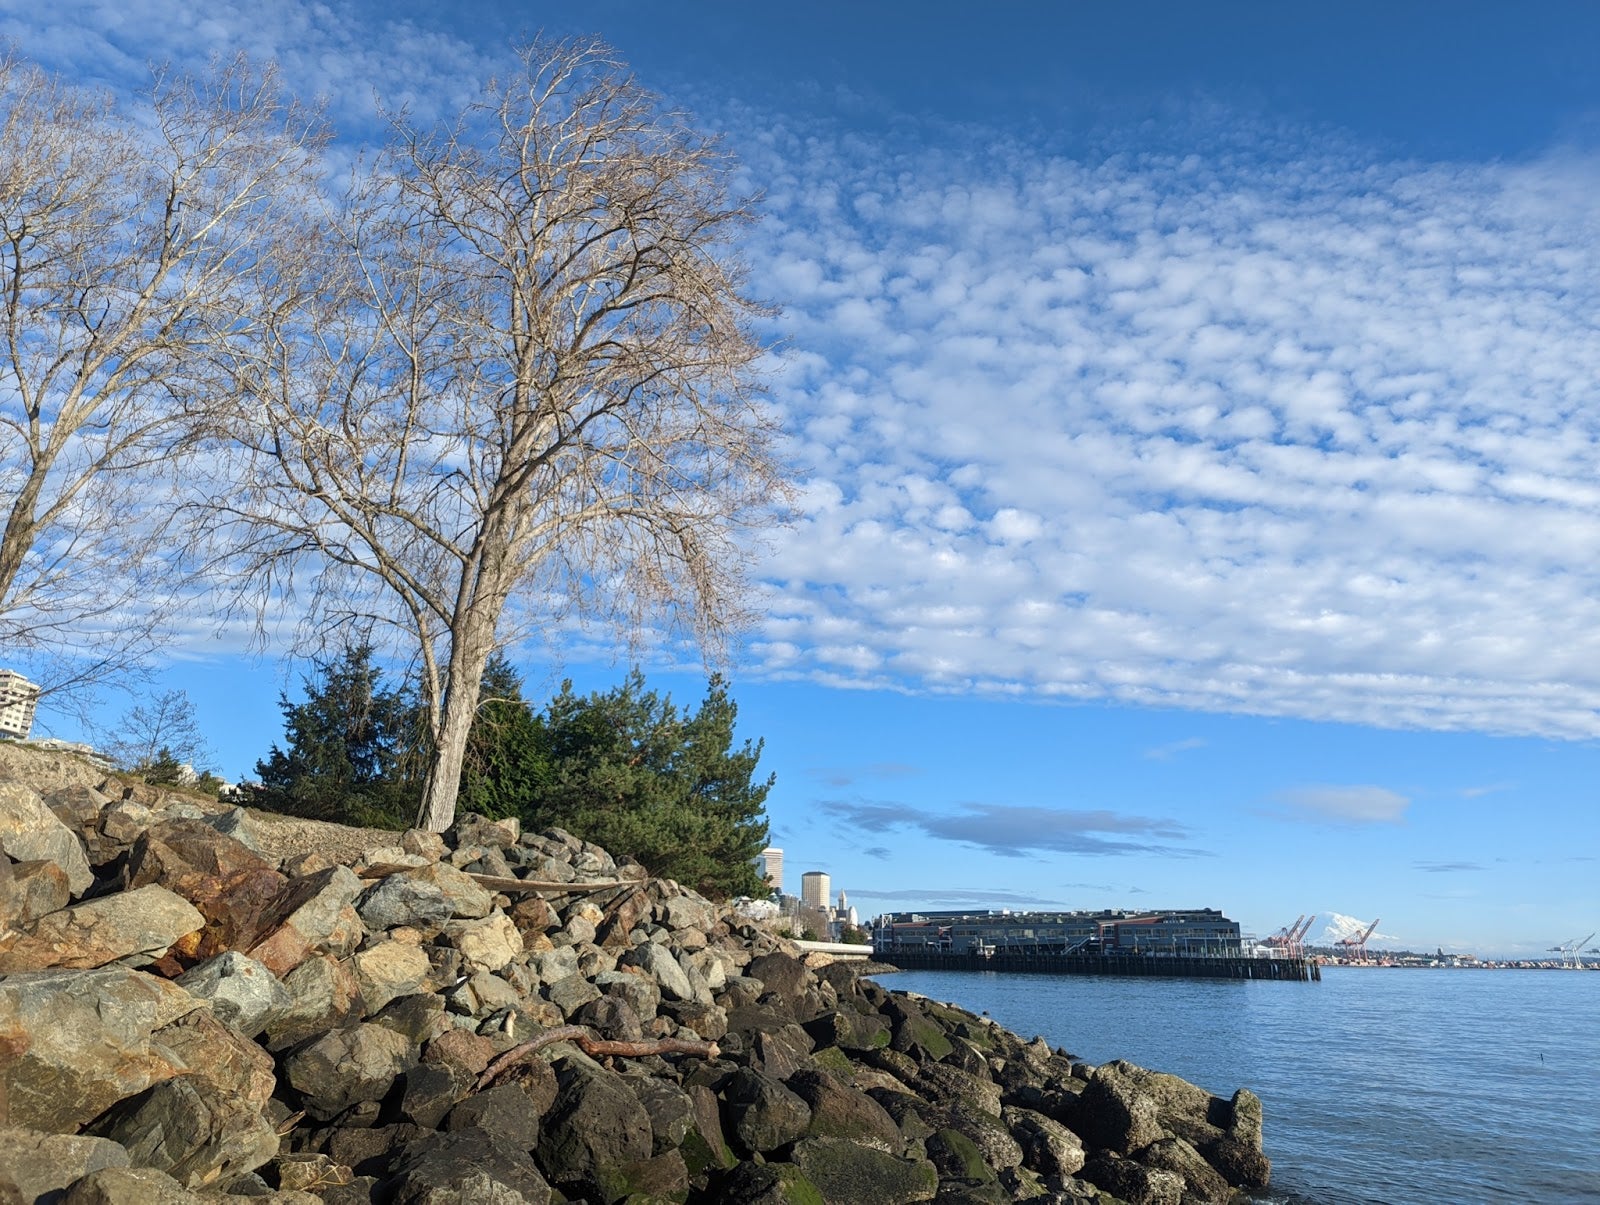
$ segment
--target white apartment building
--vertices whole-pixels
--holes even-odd
[[[26,741],[31,731],[39,688],[16,672],[8,669],[0,669],[0,736],[9,736]]]

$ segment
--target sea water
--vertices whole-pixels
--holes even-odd
[[[1600,1201],[1600,972],[1373,968],[1324,968],[1321,983],[1135,978],[937,971],[888,973],[877,980],[885,987],[915,992],[985,1014],[1027,1039],[1037,1035],[1091,1064],[1120,1059],[1181,1076],[1222,1097],[1247,1086],[1264,1100],[1266,1152],[1273,1162],[1272,1200],[1322,1205]]]

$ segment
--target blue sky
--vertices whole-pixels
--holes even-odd
[[[1600,845],[1593,820],[1600,718],[1600,282],[1600,11],[1586,5],[1279,5],[631,4],[210,4],[0,0],[0,31],[45,65],[118,90],[138,82],[152,59],[188,65],[236,47],[279,60],[292,85],[321,96],[351,144],[371,136],[374,93],[426,115],[458,107],[522,32],[600,32],[662,93],[726,135],[765,214],[746,247],[757,289],[779,305],[770,389],[803,490],[803,517],[760,564],[764,617],[731,670],[745,734],[766,738],[772,824],[795,890],[801,870],[825,869],[863,913],[928,906],[1217,906],[1263,935],[1305,913],[1376,918],[1393,945],[1529,953],[1600,927]],[[275,701],[298,670],[241,655],[237,638],[197,619],[164,681],[189,690],[227,775],[242,776],[282,732]],[[559,667],[530,652],[523,661],[536,695],[567,673],[587,687],[611,683],[627,664],[575,643]],[[691,700],[702,679],[664,663],[651,676]]]

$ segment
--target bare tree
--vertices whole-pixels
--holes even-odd
[[[182,689],[174,689],[147,698],[128,710],[111,733],[100,742],[100,751],[123,769],[139,774],[147,774],[168,764],[176,771],[186,765],[190,771],[205,772],[205,763],[210,756],[209,748],[196,719],[193,703]]]
[[[772,521],[788,494],[771,449],[772,423],[754,394],[753,368],[762,351],[732,240],[751,214],[730,192],[731,161],[715,142],[660,106],[599,43],[578,42],[528,46],[513,79],[494,83],[452,129],[423,132],[399,115],[390,146],[362,176],[338,222],[344,254],[328,261],[316,296],[274,310],[238,380],[253,404],[237,431],[255,461],[249,489],[226,500],[249,534],[237,542],[263,600],[277,599],[307,569],[316,572],[312,614],[323,625],[375,620],[398,625],[414,651],[434,748],[418,824],[440,831],[452,823],[465,745],[487,659],[523,622],[554,623],[567,614],[609,618],[631,633],[653,616],[698,635],[708,650],[744,615],[745,532]]]
[[[202,80],[158,75],[138,111],[124,116],[107,99],[72,88],[12,55],[0,54],[0,523],[0,646],[41,666],[47,692],[125,672],[155,645],[169,604],[183,597],[182,543],[166,533],[186,456],[213,428],[224,378],[207,371],[215,339],[232,337],[254,317],[240,285],[255,278],[260,247],[267,246],[275,215],[296,212],[312,179],[317,124],[282,100],[272,73],[254,74],[242,59],[223,65]]]

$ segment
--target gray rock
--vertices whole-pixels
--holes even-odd
[[[408,1145],[387,1190],[394,1205],[548,1205],[552,1195],[549,1186],[529,1156],[488,1131],[478,1128],[428,1135]]]
[[[669,950],[663,945],[652,942],[633,949],[620,960],[621,965],[636,965],[649,974],[659,986],[662,994],[666,998],[679,1000],[692,1000],[695,996],[694,989],[683,968]]]
[[[518,1083],[505,1083],[466,1097],[451,1109],[443,1127],[451,1132],[477,1127],[496,1135],[518,1150],[529,1153],[540,1143],[540,1114],[535,1112],[532,1099]]]
[[[290,1006],[267,1025],[267,1049],[281,1051],[309,1037],[340,1026],[365,1014],[365,1008],[358,981],[352,971],[341,961],[325,954],[309,958],[291,971],[282,981],[291,998]]]
[[[1174,1137],[1159,1140],[1137,1153],[1137,1160],[1148,1168],[1176,1173],[1183,1181],[1183,1200],[1186,1205],[1225,1205],[1233,1199],[1234,1192],[1225,1177],[1209,1165],[1202,1155],[1185,1139]]]
[[[666,900],[661,910],[664,923],[670,928],[680,930],[691,929],[703,932],[711,927],[715,920],[714,911],[710,903],[702,897],[691,895],[680,895]]]
[[[50,811],[37,791],[20,782],[0,780],[0,846],[14,859],[20,861],[45,860],[55,862],[66,874],[73,895],[86,891],[94,880],[82,843],[77,835]]]
[[[545,989],[545,995],[562,1013],[564,1017],[570,1018],[580,1009],[591,1002],[599,1000],[601,996],[599,989],[580,974],[576,973],[548,985]]]
[[[804,1101],[812,1114],[805,1131],[809,1137],[844,1137],[898,1155],[902,1145],[902,1136],[898,1125],[881,1105],[863,1092],[842,1082],[831,1075],[817,1070],[799,1070],[786,1081],[786,1086]]]
[[[9,1124],[60,1133],[72,1133],[123,1099],[189,1070],[185,1063],[153,1037],[155,1032],[204,1004],[176,985],[123,966],[83,971],[57,970],[14,974],[0,978],[0,1098],[7,1102]]]
[[[39,1199],[54,1199],[54,1194],[91,1172],[107,1167],[127,1167],[130,1162],[128,1152],[116,1143],[100,1137],[53,1134],[18,1128],[0,1128],[0,1201],[34,1202]]]
[[[269,839],[263,831],[264,823],[255,818],[242,807],[235,807],[224,813],[209,816],[202,813],[203,820],[219,832],[240,842],[255,853],[262,854],[269,846]]]
[[[566,946],[533,954],[529,960],[530,969],[536,974],[539,980],[545,983],[552,983],[577,972],[579,968],[579,953],[574,947]]]
[[[790,1161],[816,1186],[827,1205],[897,1205],[933,1199],[939,1189],[937,1171],[929,1160],[904,1159],[840,1138],[807,1138],[795,1144]]]
[[[197,965],[177,978],[176,983],[198,998],[210,1000],[215,1015],[249,1037],[254,1037],[291,1008],[294,998],[286,987],[262,964],[236,951],[228,951]]]
[[[547,1179],[568,1194],[590,1199],[615,1200],[627,1194],[636,1165],[650,1158],[653,1148],[653,1130],[645,1108],[618,1075],[566,1059],[561,1075],[558,1094],[542,1125],[543,1134],[535,1156]]]
[[[1148,1168],[1133,1160],[1121,1157],[1109,1151],[1098,1151],[1088,1159],[1079,1177],[1130,1205],[1181,1205],[1184,1195],[1184,1182],[1181,1176],[1169,1171]]]
[[[595,985],[605,994],[625,1001],[641,1021],[656,1014],[660,1004],[661,996],[660,989],[653,979],[644,974],[616,970],[597,974],[594,978]]]
[[[745,1149],[753,1153],[766,1153],[788,1144],[804,1134],[811,1121],[811,1110],[804,1100],[773,1077],[751,1067],[741,1067],[724,1090],[731,1131]]]
[[[1125,1155],[1165,1136],[1155,1099],[1140,1090],[1136,1083],[1112,1062],[1097,1069],[1079,1098],[1075,1128],[1088,1145]]]
[[[249,1103],[219,1089],[214,1081],[199,1074],[170,1079],[127,1101],[121,1102],[94,1124],[93,1131],[124,1146],[135,1165],[162,1170],[186,1187],[196,1188],[253,1170],[267,1162],[279,1151],[279,1137],[274,1126]]]
[[[368,1015],[381,1009],[392,1000],[421,992],[429,982],[433,968],[426,953],[419,945],[393,940],[380,941],[355,955],[350,964],[360,988]]]
[[[45,860],[24,861],[14,864],[0,855],[0,931],[10,928],[25,928],[42,917],[67,906],[70,901],[70,885],[65,871],[56,862]]]
[[[185,1188],[169,1175],[155,1168],[109,1168],[90,1173],[73,1184],[59,1200],[59,1205],[202,1205],[202,1199]]]
[[[1006,1107],[1002,1113],[1002,1119],[1022,1149],[1024,1161],[1028,1167],[1046,1176],[1074,1177],[1085,1162],[1085,1151],[1081,1138],[1067,1127],[1038,1112],[1022,1108]]]
[[[595,1030],[605,1039],[620,1041],[638,1041],[644,1036],[639,1016],[624,998],[607,995],[592,998],[574,1012],[566,1015],[572,1023],[585,1025]]]
[[[680,1148],[697,1126],[693,1103],[688,1092],[669,1080],[652,1077],[633,1076],[626,1078],[626,1083],[643,1105],[651,1121],[653,1140],[653,1154]]]
[[[0,973],[41,970],[56,967],[82,969],[99,967],[115,961],[131,966],[142,965],[162,955],[176,940],[202,928],[206,920],[191,903],[163,887],[152,885],[95,899],[49,914],[18,935],[0,939]]]
[[[427,1129],[437,1129],[450,1111],[466,1093],[470,1086],[470,1080],[443,1063],[423,1063],[406,1071],[398,1112],[403,1118]]]
[[[449,863],[435,863],[390,875],[368,891],[357,908],[368,928],[378,930],[403,925],[434,931],[457,917],[486,917],[494,905],[494,897]]]
[[[377,1024],[365,1023],[330,1032],[293,1052],[284,1062],[285,1077],[300,1096],[308,1114],[320,1120],[330,1120],[357,1103],[380,1101],[385,1096],[397,1078],[417,1062],[417,1051],[404,1036]]]

